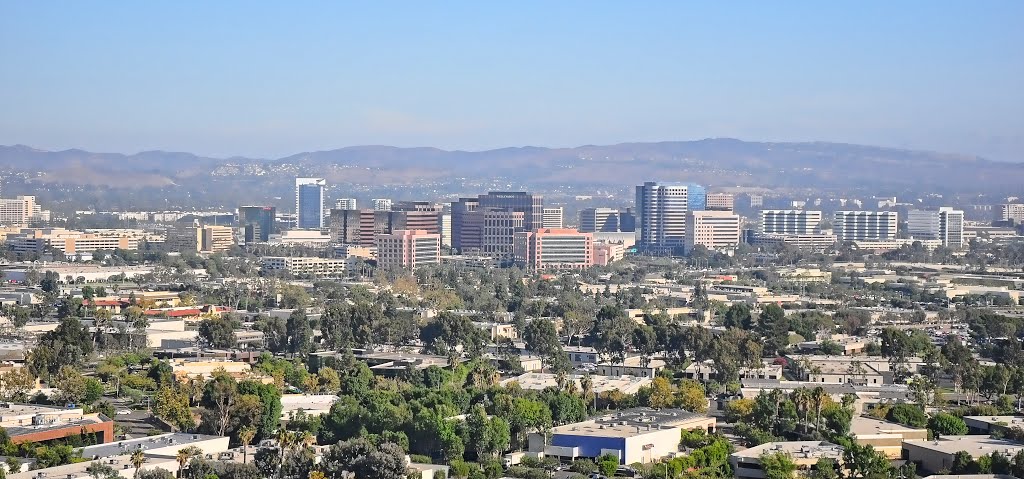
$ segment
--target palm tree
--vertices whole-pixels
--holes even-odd
[[[133,477],[138,478],[139,472],[141,467],[145,461],[145,456],[143,450],[139,448],[132,452],[130,457],[130,461],[135,470]]]
[[[185,466],[189,461],[193,457],[199,454],[200,450],[195,446],[189,446],[182,449],[179,449],[176,456],[176,459],[179,465],[178,472],[178,477],[181,477]]]
[[[255,437],[256,433],[256,428],[252,426],[243,426],[239,431],[239,439],[242,444],[243,448],[243,464],[247,464],[247,449],[249,445]]]
[[[816,430],[820,430],[821,411],[824,406],[825,400],[828,396],[820,385],[811,390],[811,399],[815,407],[816,414],[815,421]]]
[[[592,393],[593,385],[593,380],[589,374],[585,374],[580,380],[580,386],[583,394],[583,398],[586,403],[588,399]],[[596,403],[596,397],[595,400]]]
[[[807,418],[812,394],[808,389],[800,387],[794,390],[791,396],[794,403],[797,409],[798,414],[802,414],[801,422],[803,423],[804,432],[806,433],[808,429]]]

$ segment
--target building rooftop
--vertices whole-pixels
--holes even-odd
[[[173,452],[190,444],[209,440],[222,439],[218,436],[183,433],[170,433],[165,434],[83,447],[82,451],[82,457],[87,459],[94,458],[102,458],[130,453],[139,448],[148,451],[165,448],[173,448]]]
[[[600,393],[613,390],[618,390],[625,394],[634,394],[642,387],[650,384],[653,379],[634,376],[611,376],[591,375],[592,388],[595,393]],[[549,387],[557,387],[557,375],[548,373],[527,373],[501,381],[501,386],[514,382],[518,383],[523,389],[532,390],[542,390]],[[584,375],[571,375],[567,377],[575,382],[577,387],[581,388],[580,383]]]
[[[850,432],[853,436],[862,437],[874,435],[880,435],[899,434],[907,432],[913,432],[924,431],[924,429],[916,429],[899,424],[866,416],[856,416],[851,420]]]
[[[830,458],[837,459],[841,457],[843,452],[842,446],[824,441],[786,441],[784,442],[771,442],[736,452],[732,455],[740,460],[749,459],[760,459],[761,455],[779,453],[788,454],[795,458]]]
[[[1024,443],[1001,439],[994,439],[988,436],[978,435],[971,435],[967,436],[946,436],[937,440],[911,441],[905,441],[904,446],[917,447],[945,454],[953,455],[961,451],[965,451],[976,457],[996,452],[1011,456],[1024,449]]]
[[[991,425],[997,425],[1009,427],[1020,427],[1024,428],[1024,416],[1019,416],[1003,415],[1001,416],[965,416],[964,420],[970,420]]]
[[[552,434],[583,436],[612,437],[625,438],[644,434],[650,431],[684,426],[688,423],[696,421],[714,421],[714,419],[704,415],[692,413],[678,409],[632,408],[584,421],[552,428]]]

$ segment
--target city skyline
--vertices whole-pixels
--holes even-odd
[[[1006,162],[1022,160],[1024,94],[1015,86],[1024,68],[1022,32],[1012,23],[1024,7],[1019,3],[864,3],[853,6],[797,2],[779,6],[651,4],[626,8],[607,3],[534,4],[515,9],[477,4],[455,10],[419,5],[316,4],[299,9],[247,3],[193,4],[192,8],[147,5],[51,4],[34,2],[9,6],[0,22],[0,51],[13,73],[0,79],[0,144],[24,144],[46,149],[81,148],[96,151],[186,150],[209,156],[273,157],[298,151],[376,144],[474,150],[527,145],[552,147],[726,137],[763,141],[831,141],[977,155]],[[45,18],[48,35],[37,35]]]

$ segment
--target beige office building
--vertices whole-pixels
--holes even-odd
[[[729,211],[716,211],[704,210],[702,211],[690,211],[687,215],[687,223],[685,233],[685,250],[690,251],[696,246],[700,245],[712,250],[732,250],[739,244],[740,236],[740,221],[739,216]]]

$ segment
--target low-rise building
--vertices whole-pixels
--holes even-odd
[[[311,257],[262,257],[261,262],[261,269],[266,273],[284,272],[294,276],[314,276],[321,277],[342,276],[346,272],[347,260],[343,259]]]
[[[388,268],[395,268],[414,269],[421,266],[440,264],[440,234],[430,233],[426,230],[396,230],[389,234],[380,234],[376,236],[377,259],[379,267]]]
[[[625,247],[623,243],[595,242],[594,245],[594,264],[600,266],[605,266],[615,261],[623,259],[625,254]]]
[[[574,229],[559,229],[547,228],[530,231],[520,231],[514,233],[513,255],[515,263],[521,267],[538,270],[547,269],[575,269],[586,268],[594,265],[594,250],[593,235],[589,233],[581,233]]]
[[[652,378],[661,370],[665,368],[665,362],[660,359],[646,359],[640,356],[626,357],[622,362],[599,362],[595,370],[595,374],[606,376],[635,376],[648,378]]]
[[[99,413],[86,414],[81,407],[56,407],[31,404],[6,403],[0,403],[0,427],[4,428],[12,443],[17,444],[32,442],[39,443],[84,434],[94,434],[100,443],[106,443],[113,440],[113,421]]]
[[[282,410],[281,415],[281,421],[288,421],[300,414],[308,416],[320,416],[329,413],[332,405],[339,400],[338,396],[331,394],[284,394],[281,397]]]
[[[1006,456],[1008,460],[1012,460],[1013,456],[1024,449],[1024,443],[1001,439],[995,439],[988,436],[978,435],[948,436],[933,440],[924,440],[904,441],[903,446],[903,457],[916,465],[918,471],[933,473],[950,470],[953,465],[955,456],[958,452],[968,452],[972,457],[977,458],[984,455],[999,454]]]
[[[596,394],[612,391],[619,391],[626,395],[636,394],[642,387],[649,386],[653,379],[633,376],[620,376],[616,377],[595,375],[590,375],[591,389]],[[541,391],[550,387],[558,387],[558,375],[551,373],[543,373],[530,372],[501,381],[501,386],[506,386],[512,383],[516,383],[525,390]],[[576,383],[577,390],[582,390],[583,375],[569,375],[565,378]]]
[[[650,463],[678,452],[681,432],[685,430],[701,430],[714,433],[716,422],[714,418],[675,409],[632,408],[576,423],[554,427],[550,432],[550,440],[546,440],[545,434],[531,434],[528,439],[530,452],[543,453],[547,457],[554,457],[564,461],[571,461],[577,458],[595,458],[609,454],[619,458],[620,464]]]
[[[1003,431],[1016,427],[1019,428],[1024,428],[1024,416],[1000,415],[1002,416],[964,416],[963,419],[968,427],[970,434],[990,434],[997,431]]]
[[[775,454],[782,454],[788,456],[795,464],[797,468],[794,472],[794,477],[801,473],[805,473],[814,469],[819,459],[826,458],[841,464],[843,452],[843,448],[839,445],[823,441],[789,441],[767,443],[747,449],[735,452],[729,457],[735,477],[739,479],[762,479],[766,477],[761,462],[762,457]]]
[[[865,416],[856,416],[851,420],[850,433],[855,442],[860,445],[870,445],[877,451],[881,452],[891,459],[901,458],[903,442],[909,440],[928,440],[928,430],[924,428],[913,428],[894,423]]]

